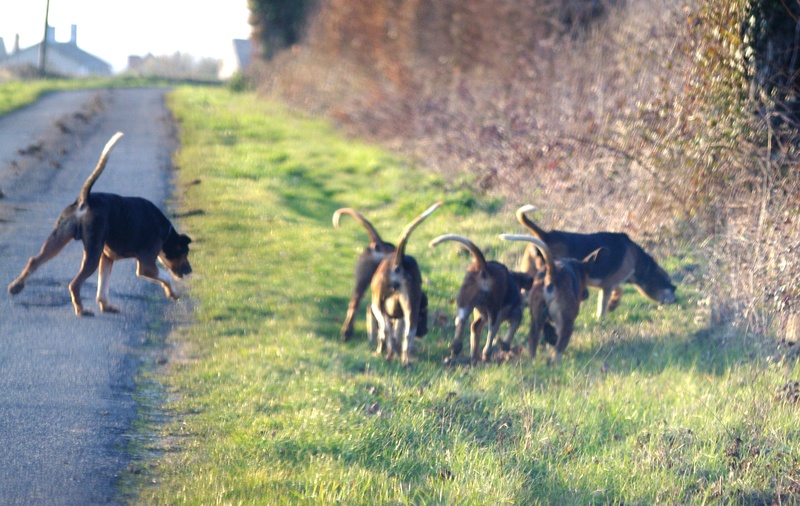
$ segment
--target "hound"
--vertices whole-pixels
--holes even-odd
[[[387,360],[392,361],[398,336],[402,330],[403,335],[402,344],[402,365],[409,365],[414,341],[420,322],[420,309],[423,296],[421,272],[415,259],[405,253],[407,242],[414,229],[440,206],[443,202],[437,202],[405,227],[402,232],[395,251],[382,260],[371,282],[372,299],[370,308],[378,328],[377,344],[377,353],[383,353],[385,348]]]
[[[395,252],[396,248],[394,244],[383,241],[377,231],[367,219],[354,209],[350,208],[340,208],[333,213],[333,226],[338,229],[341,215],[350,215],[364,227],[370,238],[370,244],[365,248],[356,261],[354,276],[354,285],[346,316],[341,331],[341,340],[346,341],[352,336],[355,316],[361,301],[369,286],[373,276],[381,262],[389,255]],[[370,314],[368,309],[368,320]]]
[[[600,289],[596,317],[601,318],[618,307],[623,293],[621,285],[626,282],[635,285],[639,292],[650,299],[661,304],[671,304],[677,302],[676,287],[672,283],[668,274],[658,265],[654,259],[624,233],[603,232],[588,234],[574,233],[555,230],[545,231],[528,218],[525,213],[534,210],[535,206],[527,205],[519,208],[516,213],[518,221],[524,226],[537,238],[547,244],[555,258],[583,258],[599,248],[609,250],[594,262],[587,282],[589,286]],[[532,275],[542,268],[544,262],[538,248],[532,244],[525,249],[521,270]]]
[[[346,315],[341,331],[341,338],[343,342],[348,340],[353,336],[355,315],[358,311],[359,306],[370,285],[373,276],[382,260],[397,249],[394,244],[384,241],[374,227],[361,213],[351,208],[340,208],[333,213],[333,226],[338,229],[340,220],[342,215],[350,215],[366,229],[370,239],[370,243],[362,252],[356,261],[354,276],[354,286]],[[421,316],[417,332],[418,337],[424,336],[427,332],[427,323],[428,301],[426,295],[423,291],[421,306]],[[375,324],[370,307],[366,309],[366,316],[369,342],[374,345],[375,337]]]
[[[539,341],[540,334],[544,331],[547,341],[555,340],[556,361],[559,361],[568,344],[574,329],[574,324],[579,312],[581,301],[585,299],[584,295],[589,278],[589,274],[602,248],[595,250],[581,261],[572,258],[556,261],[547,244],[533,236],[502,234],[500,237],[506,240],[531,242],[541,253],[543,260],[543,267],[536,275],[533,286],[529,291],[529,305],[531,320],[528,343],[531,357],[535,357]]]
[[[109,193],[91,193],[91,189],[105,168],[109,153],[123,134],[118,131],[108,142],[103,149],[97,166],[85,182],[76,201],[65,208],[57,219],[54,229],[44,243],[38,255],[31,257],[22,273],[8,287],[8,292],[14,296],[24,290],[26,279],[45,263],[59,254],[65,246],[73,240],[82,240],[84,249],[83,262],[77,275],[68,286],[76,316],[93,315],[83,305],[80,292],[83,284],[99,267],[97,301],[102,312],[117,313],[119,309],[108,302],[109,280],[113,264],[118,259],[135,258],[138,262],[137,275],[160,284],[169,298],[177,299],[171,283],[170,274],[177,279],[193,272],[188,259],[190,238],[177,232],[165,215],[150,201],[137,197],[126,197]],[[167,268],[168,273],[157,267],[157,258]]]
[[[460,243],[472,254],[474,261],[468,268],[456,298],[457,308],[455,335],[450,344],[451,355],[446,362],[452,362],[462,351],[464,326],[471,312],[474,319],[470,327],[470,358],[474,364],[481,360],[487,362],[491,356],[493,342],[499,330],[501,323],[507,321],[509,325],[506,335],[499,343],[504,352],[509,350],[514,335],[520,324],[523,312],[522,298],[520,292],[520,277],[531,278],[517,273],[513,273],[502,263],[495,261],[487,262],[481,250],[467,238],[459,235],[448,234],[440,236],[430,242],[430,248],[446,241],[454,241]],[[481,332],[488,322],[487,339],[481,355],[479,356]]]

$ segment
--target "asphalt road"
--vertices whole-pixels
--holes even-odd
[[[176,146],[174,128],[164,102],[164,88],[66,92],[48,95],[32,106],[0,118],[0,290],[0,505],[37,504],[82,505],[119,503],[119,477],[132,462],[127,450],[137,412],[135,377],[144,361],[153,359],[148,342],[157,341],[188,314],[186,297],[176,303],[165,298],[161,287],[135,277],[135,261],[118,262],[111,278],[110,300],[121,308],[120,314],[101,314],[95,303],[96,273],[82,288],[84,302],[97,316],[80,318],[74,315],[67,287],[79,268],[82,257],[81,242],[74,242],[30,278],[24,291],[12,298],[5,287],[19,274],[29,257],[37,253],[63,207],[74,201],[82,184],[96,164],[105,142],[117,131],[124,132],[94,190],[149,198],[169,214],[171,155]],[[186,283],[177,282],[178,293],[186,292]]]

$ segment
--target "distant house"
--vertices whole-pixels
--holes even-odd
[[[139,74],[140,73],[149,66],[153,64],[156,60],[155,56],[149,53],[145,56],[133,55],[128,55],[128,61],[127,72]]]
[[[113,73],[110,64],[80,49],[77,45],[77,25],[71,25],[71,37],[69,42],[60,43],[55,40],[55,27],[47,27],[45,59],[46,63],[45,69],[48,74],[72,77],[109,76]],[[11,54],[6,54],[4,58],[0,55],[0,67],[12,68],[17,67],[31,67],[38,68],[41,48],[41,43],[22,49],[16,48]]]
[[[235,74],[246,71],[250,65],[255,54],[255,48],[252,42],[246,39],[234,39],[229,50],[223,58],[218,71],[218,78],[225,81]]]

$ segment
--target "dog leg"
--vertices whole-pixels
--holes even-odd
[[[558,336],[555,328],[551,322],[547,321],[543,326],[542,331],[544,338],[544,342],[554,347],[555,347],[558,341]]]
[[[366,314],[366,326],[367,330],[368,342],[371,345],[375,345],[377,337],[376,336],[376,323],[374,314],[373,314],[371,305],[367,307]]]
[[[372,304],[370,309],[373,317],[372,320],[377,326],[377,340],[376,355],[382,355],[387,347],[387,334],[389,331],[385,316],[382,312],[377,304]]]
[[[558,341],[555,348],[555,363],[559,363],[563,353],[566,348],[567,347],[574,329],[574,318],[560,317],[555,319],[556,332],[558,336]]]
[[[384,354],[386,348],[387,330],[384,325],[381,317],[376,317],[377,327],[377,338],[376,349],[375,354],[379,356]]]
[[[374,308],[370,305],[370,311],[372,314],[372,320],[374,327],[375,337],[376,341],[375,344],[376,348],[375,353],[380,355],[383,351],[384,343],[384,333],[382,321],[380,315],[374,312]]]
[[[532,316],[531,321],[528,338],[528,349],[531,359],[535,359],[537,353],[539,342],[540,337],[542,329],[542,322],[540,318]]]
[[[601,288],[598,296],[598,300],[596,318],[601,319],[607,314],[607,310],[611,296],[611,290],[607,288]]]
[[[459,308],[455,320],[455,334],[449,346],[452,358],[457,357],[463,349],[463,334],[465,329],[464,325],[471,311],[471,308]]]
[[[385,356],[387,361],[391,362],[394,358],[395,351],[397,343],[398,327],[399,323],[388,316],[385,312],[382,317],[384,321],[384,343],[386,351]]]
[[[472,323],[470,329],[470,357],[473,364],[477,364],[480,360],[480,338],[483,328],[485,325],[485,320],[478,314],[474,314]]]
[[[77,316],[94,316],[90,310],[84,308],[82,302],[80,292],[83,284],[97,269],[102,256],[102,249],[91,248],[89,249],[84,249],[84,255],[81,267],[77,275],[69,284],[69,289],[73,305]]]
[[[346,317],[341,330],[341,337],[342,341],[347,341],[353,334],[354,320],[362,294],[358,295],[354,294],[349,302]]]
[[[404,319],[392,319],[392,333],[393,339],[392,343],[394,351],[400,350],[402,346],[401,342],[405,332],[404,328],[406,328]]]
[[[369,285],[371,279],[369,276],[364,280],[359,279],[358,275],[359,271],[357,265],[356,276],[356,283],[348,305],[346,317],[341,330],[341,340],[346,341],[353,336],[354,328],[354,322],[357,311],[363,297]]]
[[[154,282],[160,284],[163,288],[167,297],[174,300],[178,300],[178,296],[174,293],[169,273],[159,268],[154,259],[153,260],[137,259],[137,276]]]
[[[414,340],[416,336],[417,326],[413,324],[410,313],[406,312],[403,321],[403,337],[401,359],[402,366],[408,367],[410,364],[410,358],[413,350]]]
[[[483,349],[481,358],[483,362],[489,362],[491,358],[492,352],[492,346],[496,336],[498,332],[501,321],[500,318],[489,318],[488,330],[487,337],[485,345]]]
[[[608,303],[607,310],[609,312],[616,310],[619,307],[623,293],[623,288],[620,286],[616,286],[611,293],[610,299]]]
[[[502,350],[506,352],[510,351],[513,339],[513,337],[517,331],[521,323],[522,319],[522,311],[520,307],[518,310],[515,310],[509,319],[509,326],[505,336],[499,343]]]
[[[428,331],[427,324],[428,326],[428,303],[429,305],[427,294],[422,291],[420,303],[419,315],[415,337],[420,338],[424,337]]]
[[[114,313],[119,313],[119,308],[110,304],[109,303],[109,293],[110,277],[114,261],[109,257],[103,253],[100,260],[98,278],[97,301],[102,313],[103,312]]]
[[[8,291],[11,295],[15,295],[21,292],[25,286],[26,279],[44,264],[59,254],[67,244],[71,242],[75,236],[74,226],[67,224],[70,226],[57,226],[51,233],[42,246],[38,255],[30,258],[25,268],[17,279],[8,285]]]

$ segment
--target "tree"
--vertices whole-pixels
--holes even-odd
[[[772,109],[772,122],[787,122],[795,127],[800,126],[800,106],[797,101],[800,90],[800,3],[781,0],[749,0],[747,7],[748,15],[742,29],[744,39],[748,46],[746,57],[751,77],[751,95],[769,110]]]
[[[253,35],[262,48],[262,57],[269,58],[276,52],[299,42],[302,36],[306,21],[316,5],[316,0],[249,0],[250,18],[250,23],[253,28]]]

